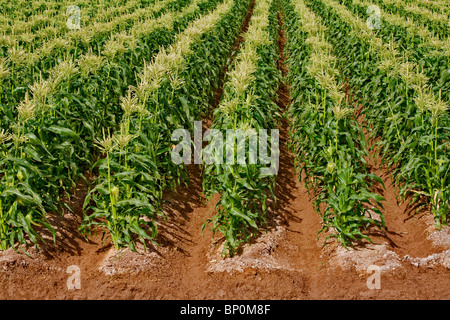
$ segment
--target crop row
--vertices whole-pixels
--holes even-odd
[[[327,41],[326,25],[305,4],[302,0],[296,0],[291,3],[284,1],[284,12],[287,28],[287,41],[286,50],[289,57],[287,61],[292,99],[289,114],[291,118],[290,147],[296,158],[296,166],[300,177],[308,187],[314,189],[317,196],[315,202],[318,211],[321,215],[323,223],[322,231],[334,231],[326,238],[335,237],[345,246],[356,240],[363,238],[370,240],[362,231],[372,225],[384,227],[384,220],[380,210],[382,197],[371,191],[376,183],[382,184],[382,180],[367,169],[366,159],[368,155],[367,144],[362,128],[355,116],[356,109],[344,91],[345,79],[336,65],[336,58],[330,53],[334,47]]]
[[[268,194],[274,199],[275,175],[265,166],[269,164],[278,171],[277,163],[268,161],[264,163],[255,160],[256,139],[260,130],[275,129],[280,117],[278,107],[274,101],[277,99],[276,94],[281,75],[276,66],[277,54],[277,21],[275,1],[263,0],[256,2],[250,22],[242,45],[229,74],[219,106],[214,112],[212,128],[220,135],[211,134],[208,149],[215,161],[205,164],[203,179],[203,187],[208,198],[220,193],[220,200],[216,205],[216,214],[204,224],[212,223],[213,233],[220,232],[225,236],[224,253],[233,255],[242,242],[247,241],[258,232],[258,226],[266,220]],[[271,146],[259,144],[259,148],[273,159],[277,159],[276,148],[278,137],[270,135],[269,142]],[[238,154],[244,155],[238,160]],[[220,143],[223,137],[225,144]],[[226,136],[221,135],[226,132]]]

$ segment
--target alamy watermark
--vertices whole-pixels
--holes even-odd
[[[72,275],[67,279],[66,285],[68,290],[76,290],[74,289],[80,290],[81,288],[81,273],[80,268],[76,265],[72,265],[67,268],[66,274],[67,273]]]
[[[67,20],[66,24],[67,26],[70,30],[74,30],[81,29],[81,12],[80,7],[75,5],[72,5],[67,8],[67,14],[70,15]]]
[[[370,265],[367,270],[367,273],[371,274],[373,271],[373,275],[369,276],[366,282],[367,288],[371,290],[376,289],[381,289],[381,267],[380,267],[376,265]]]
[[[279,167],[279,129],[270,129],[270,139],[267,129],[261,129],[257,131],[254,129],[228,129],[224,130],[210,129],[206,131],[202,134],[202,121],[194,121],[194,139],[192,140],[189,130],[185,129],[177,129],[172,134],[172,141],[181,141],[171,150],[171,158],[174,164],[192,164],[192,145],[194,148],[194,164],[238,164],[244,166],[258,163],[269,166],[261,168],[261,175],[277,175]],[[203,141],[209,141],[209,143],[203,150],[202,145]]]
[[[377,29],[381,29],[381,11],[379,7],[375,5],[371,5],[367,7],[366,13],[370,15],[366,22],[368,28],[372,30]]]

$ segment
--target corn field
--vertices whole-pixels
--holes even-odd
[[[264,170],[274,163],[249,162],[253,153],[246,147],[261,130],[283,130],[283,121],[288,123],[287,142],[268,134],[266,144],[257,144],[258,149],[272,159],[280,157],[274,147],[284,143],[280,151],[292,153],[298,178],[307,188],[323,227],[317,232],[347,248],[362,240],[371,241],[368,229],[385,229],[383,188],[384,180],[372,170],[376,165],[396,183],[398,202],[406,202],[414,211],[426,210],[433,216],[436,230],[448,225],[450,198],[449,132],[450,68],[450,1],[446,0],[123,0],[66,2],[58,0],[43,1],[3,0],[0,6],[0,251],[12,249],[25,252],[28,246],[41,247],[44,230],[51,233],[54,242],[58,236],[48,218],[74,211],[68,204],[80,182],[88,186],[79,233],[88,240],[96,230],[118,250],[122,248],[136,249],[137,243],[158,245],[158,220],[169,219],[165,213],[165,194],[190,183],[189,164],[175,163],[171,156],[178,142],[173,139],[173,132],[182,128],[194,135],[195,121],[210,120],[209,129],[225,133],[238,130],[244,134],[243,144],[220,145],[213,161],[200,162],[203,193],[207,201],[214,201],[214,211],[202,225],[224,239],[223,254],[231,256],[268,229],[268,215],[277,211],[277,174]],[[279,68],[279,12],[284,18],[286,75]],[[290,101],[284,109],[279,106],[279,92],[282,82],[289,87]],[[230,148],[233,154],[241,150],[247,162],[223,161]],[[217,136],[203,141],[212,148],[218,144]],[[241,29],[250,9],[247,30]]]

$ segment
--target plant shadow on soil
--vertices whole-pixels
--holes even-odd
[[[56,234],[54,242],[52,233],[47,229],[40,226],[36,226],[36,231],[44,239],[38,242],[39,249],[36,253],[40,254],[49,260],[57,257],[61,252],[65,252],[71,255],[81,255],[83,250],[80,243],[87,242],[86,237],[80,233],[78,229],[83,219],[83,206],[84,200],[88,192],[88,183],[81,179],[75,187],[73,191],[71,199],[64,197],[63,202],[72,210],[62,207],[63,214],[58,214],[50,212],[46,217],[48,222],[54,229]],[[100,244],[90,238],[88,242],[94,245]]]

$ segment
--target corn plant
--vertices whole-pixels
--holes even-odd
[[[18,112],[17,125],[13,133],[9,133],[3,129],[0,134],[0,141],[2,157],[0,164],[0,176],[1,180],[0,191],[0,251],[12,247],[17,250],[16,246],[17,241],[21,249],[26,253],[25,248],[30,241],[37,245],[38,240],[43,240],[41,236],[34,230],[35,226],[42,226],[48,229],[55,237],[55,231],[49,224],[45,216],[47,210],[56,210],[56,203],[51,194],[41,192],[46,191],[46,173],[36,167],[28,155],[32,151],[30,145],[35,137],[32,132],[37,111],[36,106],[26,95],[25,100],[17,108]]]

